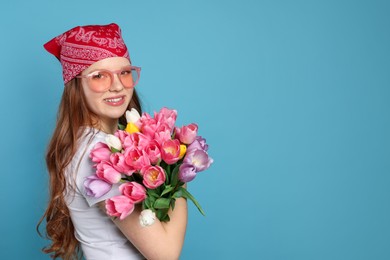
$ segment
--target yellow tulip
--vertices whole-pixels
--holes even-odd
[[[140,132],[139,128],[133,123],[129,122],[131,123],[128,123],[125,129],[125,131],[131,134],[133,133]]]
[[[182,144],[180,146],[180,152],[179,159],[183,158],[185,154],[187,149],[186,145]]]

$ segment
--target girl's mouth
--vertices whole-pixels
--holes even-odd
[[[109,105],[118,106],[123,104],[125,99],[124,95],[119,97],[115,97],[109,98],[104,99],[104,102]]]

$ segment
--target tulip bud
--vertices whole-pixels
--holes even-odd
[[[140,132],[139,128],[133,123],[131,122],[129,122],[126,127],[125,130],[126,132],[130,134]]]
[[[105,140],[107,144],[111,149],[111,150],[120,151],[122,150],[122,145],[120,140],[117,136],[109,134],[108,134]]]
[[[176,138],[178,138],[181,142],[185,144],[189,144],[193,143],[197,136],[198,127],[197,124],[193,123],[186,126],[184,126],[180,128],[176,128]]]
[[[133,107],[130,111],[126,111],[125,118],[126,116],[127,123],[135,123],[140,119],[140,115],[136,109],[134,108]]]
[[[180,152],[179,159],[182,159],[184,156],[187,150],[187,149],[186,145],[181,144],[180,147]]]
[[[139,217],[140,223],[140,224],[142,227],[146,227],[152,225],[155,221],[156,217],[155,212],[149,209],[146,209],[142,211]]]

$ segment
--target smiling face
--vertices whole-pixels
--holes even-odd
[[[124,114],[129,104],[133,94],[134,88],[125,88],[115,73],[113,78],[113,82],[108,90],[103,92],[97,92],[91,89],[88,83],[88,78],[82,78],[82,86],[86,99],[87,104],[89,108],[98,118],[97,127],[101,130],[108,133],[113,133],[117,128],[118,119]],[[102,60],[95,63],[82,72],[82,75],[87,75],[95,71],[102,70],[117,71],[131,64],[128,59],[121,57],[114,57]]]

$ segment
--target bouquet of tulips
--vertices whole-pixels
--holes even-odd
[[[104,143],[97,143],[90,153],[90,157],[95,164],[96,173],[86,178],[84,185],[88,196],[101,197],[113,188],[113,184],[119,184],[120,195],[112,197],[106,200],[106,211],[110,216],[117,217],[122,220],[134,211],[135,204],[142,203],[143,210],[140,216],[140,223],[144,226],[151,225],[156,217],[161,221],[169,221],[168,208],[174,209],[176,199],[182,197],[191,200],[204,216],[204,213],[198,202],[183,185],[196,177],[197,173],[207,169],[214,160],[207,155],[208,146],[205,139],[198,135],[198,126],[194,123],[180,127],[175,126],[177,111],[163,107],[159,112],[155,112],[153,117],[147,113],[140,114],[134,109],[126,112],[127,125],[119,128],[114,135],[108,135]]]

